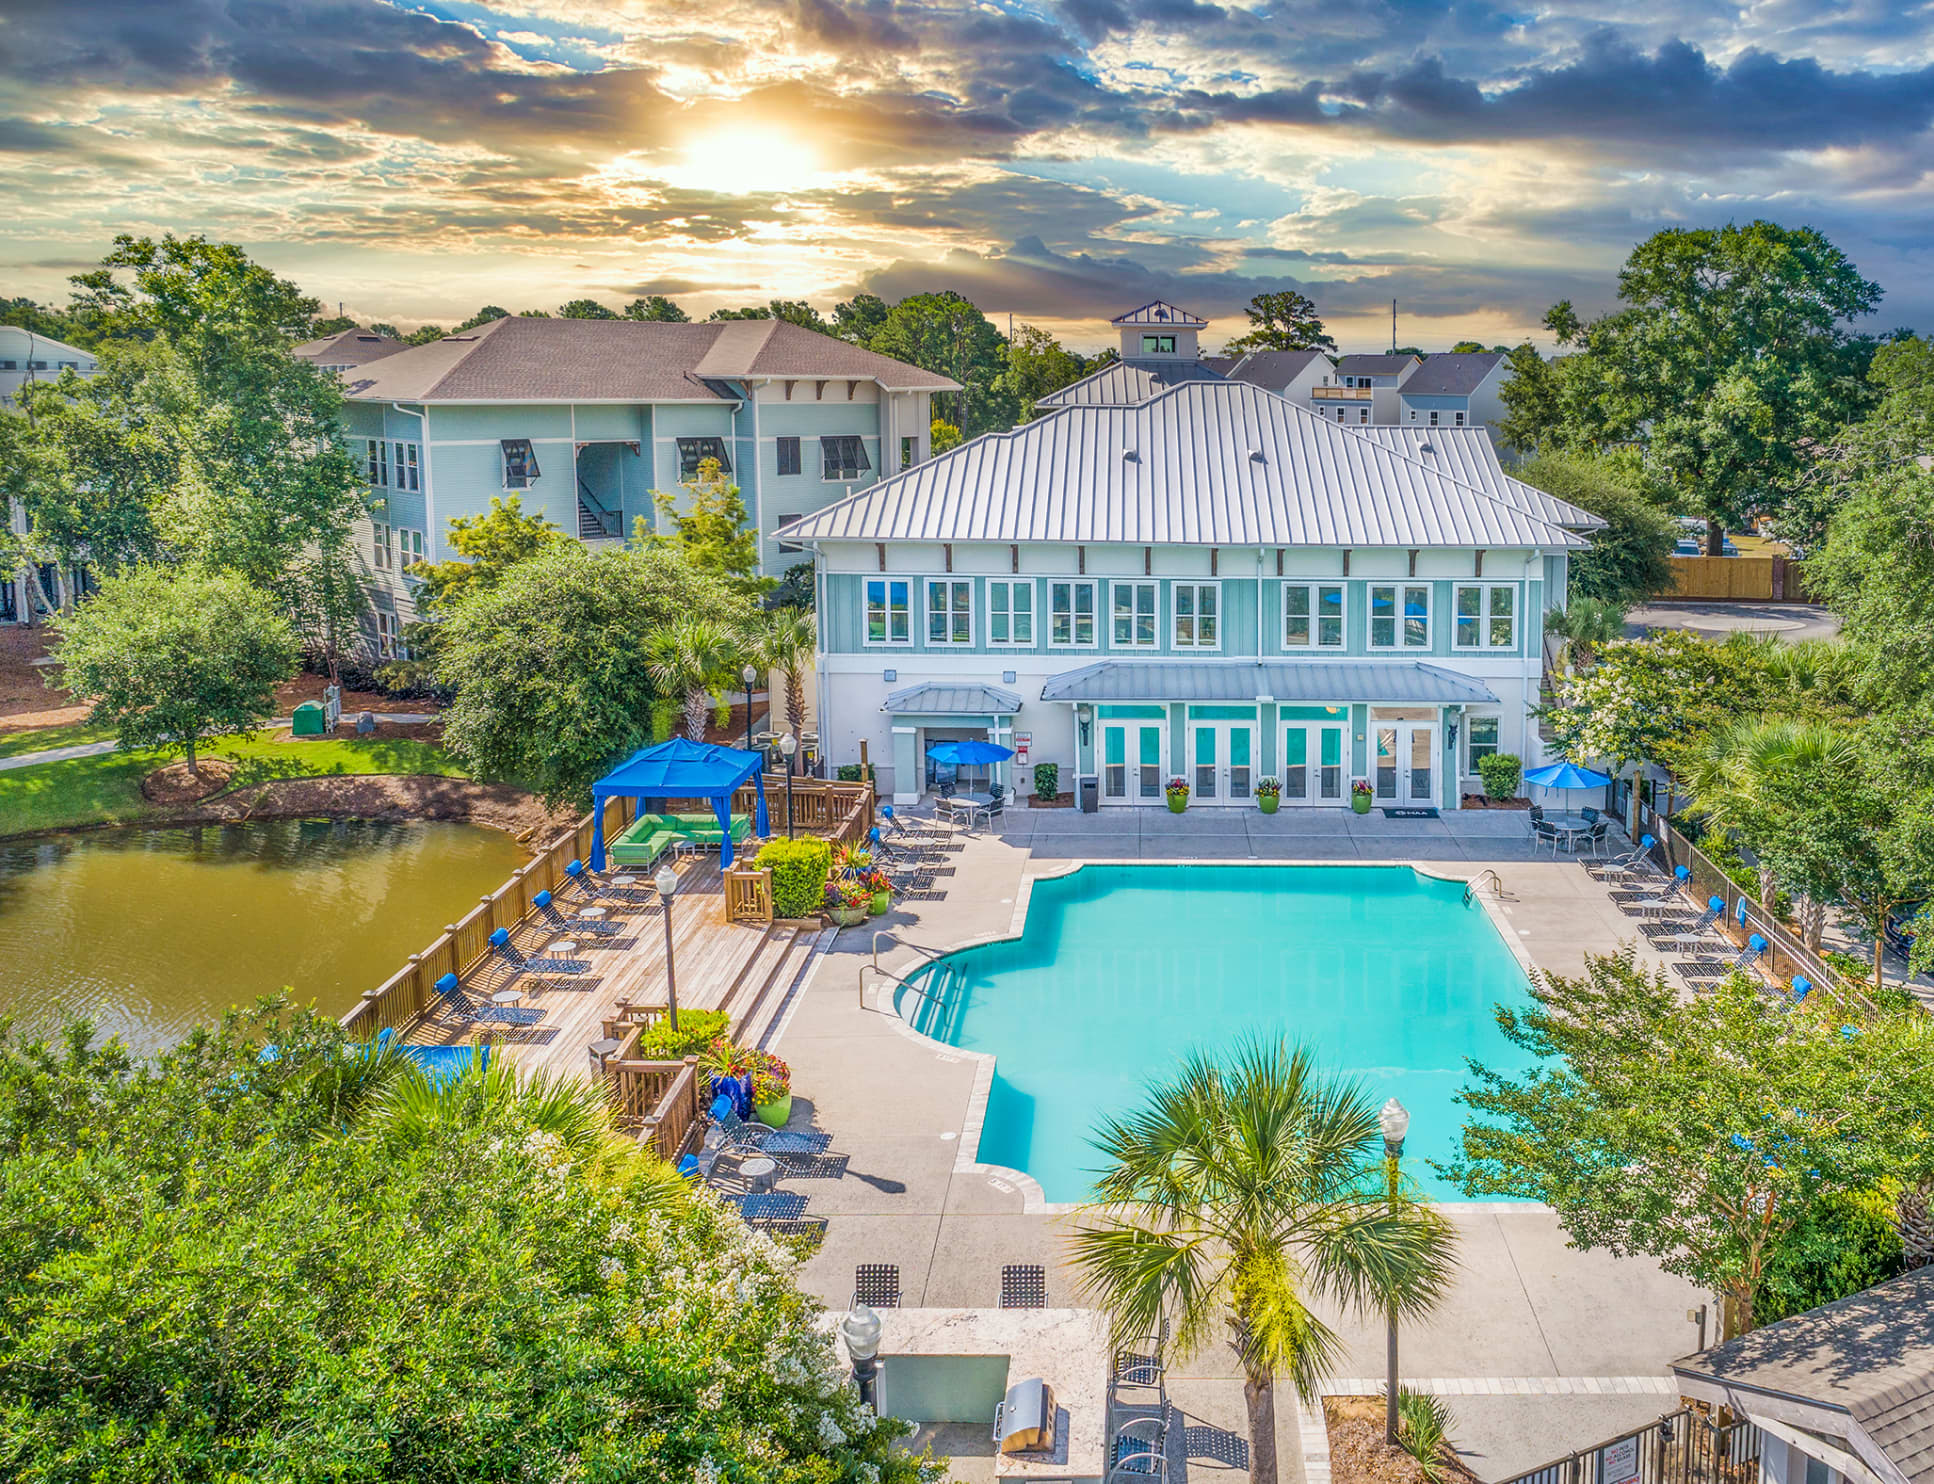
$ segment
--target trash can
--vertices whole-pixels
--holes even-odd
[[[1079,779],[1079,810],[1084,813],[1096,813],[1098,805],[1098,779],[1092,776],[1085,776]]]
[[[294,708],[292,716],[292,735],[299,737],[319,737],[325,735],[325,713],[322,705],[313,701],[305,701]]]

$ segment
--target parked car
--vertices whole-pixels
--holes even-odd
[[[1704,554],[1704,545],[1701,539],[1689,536],[1681,538],[1676,542],[1673,555],[1678,556],[1699,556]],[[1739,555],[1738,549],[1729,537],[1722,537],[1722,556],[1735,557]]]

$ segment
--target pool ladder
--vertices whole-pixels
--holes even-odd
[[[1486,868],[1467,881],[1462,903],[1467,906],[1478,896],[1480,887],[1488,878],[1494,898],[1503,899],[1506,894],[1497,872],[1491,868]]]
[[[939,1009],[943,1005],[929,990],[903,976],[894,974],[880,965],[879,956],[882,939],[921,955],[924,962],[929,964],[943,957],[938,951],[900,939],[894,931],[882,929],[875,932],[873,938],[871,961],[860,968],[858,984],[861,1009],[867,1008],[866,995],[869,974],[877,975],[894,985],[910,990],[925,999]]]

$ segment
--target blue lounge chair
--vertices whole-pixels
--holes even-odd
[[[735,1207],[749,1225],[758,1225],[765,1222],[796,1220],[803,1216],[808,1199],[802,1194],[789,1191],[767,1192],[724,1196],[726,1203]]]
[[[1683,864],[1674,868],[1673,877],[1641,892],[1620,890],[1613,893],[1614,900],[1623,911],[1638,916],[1662,916],[1685,912],[1687,905],[1681,891],[1690,883],[1690,868]]]
[[[532,1026],[542,1021],[544,1013],[541,1009],[518,1007],[504,1007],[476,1002],[465,992],[456,973],[447,973],[438,980],[435,985],[445,1010],[460,1021],[473,1024],[516,1026]]]
[[[1605,881],[1631,877],[1640,877],[1657,874],[1657,868],[1650,858],[1650,852],[1656,843],[1655,837],[1648,833],[1642,836],[1638,844],[1619,854],[1602,861],[1588,864],[1586,869]]]
[[[1654,948],[1662,951],[1668,948],[1697,947],[1708,943],[1706,932],[1725,913],[1725,902],[1723,897],[1715,895],[1709,898],[1705,911],[1691,924],[1666,922],[1641,924],[1641,930],[1651,938]]]
[[[720,1134],[724,1148],[745,1151],[756,1151],[770,1156],[785,1155],[812,1155],[824,1153],[830,1145],[830,1136],[817,1131],[773,1129],[755,1120],[749,1122],[739,1117],[729,1098],[722,1094],[713,1101],[710,1110],[711,1121]]]
[[[492,932],[488,941],[492,955],[515,974],[534,978],[547,987],[585,987],[571,982],[588,973],[591,967],[589,960],[548,957],[527,957],[511,943],[508,929],[499,928]]]
[[[614,885],[605,877],[592,871],[580,860],[573,860],[564,868],[578,897],[589,903],[643,905],[647,896],[639,887]]]
[[[1675,962],[1672,968],[1686,981],[1710,981],[1723,979],[1735,972],[1744,972],[1763,956],[1768,946],[1767,940],[1759,934],[1753,934],[1745,947],[1729,960],[1713,958]],[[1709,983],[1694,987],[1711,988]]]
[[[539,918],[554,931],[596,936],[615,936],[622,932],[624,925],[621,920],[611,917],[599,918],[567,917],[556,907],[552,892],[542,890],[533,899],[533,908]]]

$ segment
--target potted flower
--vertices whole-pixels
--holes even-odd
[[[1180,814],[1186,809],[1190,792],[1189,785],[1185,779],[1178,776],[1170,779],[1165,786],[1165,793],[1168,807],[1172,813]]]
[[[842,877],[828,882],[825,891],[824,909],[835,925],[841,927],[857,925],[865,920],[871,910],[872,892],[865,882]]]
[[[869,908],[870,914],[874,916],[882,915],[890,909],[893,889],[891,882],[884,872],[876,868],[866,873],[863,879],[871,893]]]
[[[1260,779],[1256,784],[1255,791],[1261,811],[1266,814],[1275,814],[1280,806],[1281,796],[1281,785],[1279,780],[1272,776]]]
[[[832,859],[834,875],[847,879],[859,879],[867,875],[872,869],[871,853],[868,849],[848,844],[840,844],[834,848]]]
[[[1374,798],[1374,792],[1368,780],[1358,779],[1352,783],[1351,798],[1351,806],[1356,814],[1366,814],[1370,811]]]
[[[791,1114],[791,1073],[787,1063],[775,1056],[755,1048],[736,1045],[721,1036],[701,1059],[701,1065],[708,1074],[736,1078],[751,1077],[751,1105],[759,1121],[773,1128],[783,1128]]]

